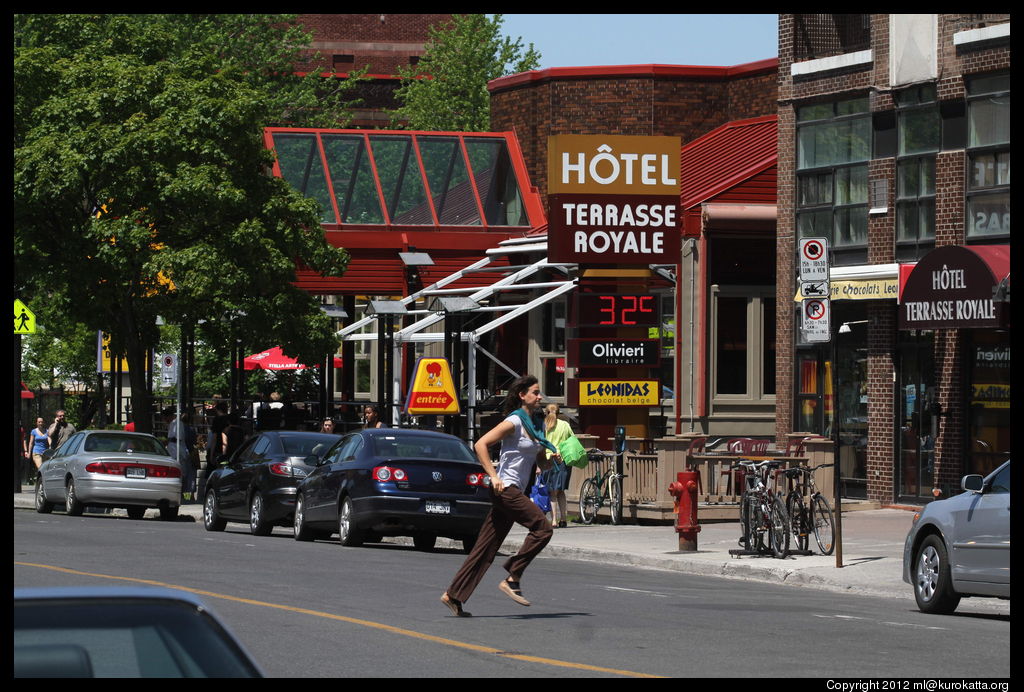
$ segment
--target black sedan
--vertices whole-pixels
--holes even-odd
[[[338,533],[342,545],[356,546],[388,536],[412,536],[416,547],[422,550],[432,550],[438,536],[461,540],[466,551],[471,549],[483,520],[491,506],[489,479],[466,443],[451,435],[415,429],[366,429],[346,435],[315,470],[299,483],[294,520],[294,537],[301,541]]]
[[[290,526],[295,506],[296,485],[314,469],[319,456],[326,453],[340,440],[335,434],[277,430],[261,432],[247,439],[229,460],[215,469],[206,482],[203,512],[204,525],[207,531],[223,531],[228,521],[247,522],[253,535],[269,535],[275,525]]]

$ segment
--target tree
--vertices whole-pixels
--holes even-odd
[[[409,129],[453,131],[488,131],[490,127],[490,96],[486,86],[489,81],[507,75],[535,69],[539,64],[540,55],[531,44],[525,50],[520,37],[514,41],[501,35],[502,15],[467,14],[454,15],[450,24],[432,26],[429,30],[425,54],[416,66],[398,71],[402,83],[396,91],[396,98],[403,104],[392,114],[395,127],[405,120]]]
[[[60,305],[78,322],[111,335],[111,348],[128,360],[134,411],[149,410],[144,379],[146,351],[158,342],[157,314],[170,323],[199,328],[202,339],[223,348],[238,336],[258,334],[296,357],[314,362],[337,348],[330,324],[313,297],[295,287],[296,264],[327,275],[340,275],[347,265],[348,253],[325,242],[316,204],[268,173],[273,157],[263,146],[262,128],[270,125],[335,126],[348,121],[347,95],[356,82],[322,78],[317,70],[298,77],[291,70],[311,38],[287,15],[22,15],[15,17],[15,153],[14,160],[15,290]]]

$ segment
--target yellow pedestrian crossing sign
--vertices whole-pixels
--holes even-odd
[[[15,298],[14,303],[14,334],[32,334],[36,332],[36,319],[34,313],[21,301]]]

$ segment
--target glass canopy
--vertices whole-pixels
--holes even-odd
[[[531,227],[522,193],[526,174],[520,164],[522,181],[517,176],[506,135],[465,133],[439,134],[367,130],[320,130],[285,128],[266,128],[266,145],[276,151],[275,172],[304,194],[320,202],[322,224],[345,226],[421,226]]]

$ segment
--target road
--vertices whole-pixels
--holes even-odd
[[[298,543],[280,527],[269,538],[252,537],[242,525],[231,523],[225,533],[208,533],[195,521],[132,520],[105,515],[68,516],[14,510],[14,586],[99,585],[153,583],[196,591],[218,613],[271,677],[686,677],[997,678],[1010,676],[1010,617],[976,614],[926,616],[915,609],[912,601],[830,593],[807,589],[543,557],[536,560],[523,579],[524,592],[535,604],[525,609],[499,593],[495,586],[504,574],[496,564],[467,606],[473,618],[452,618],[438,598],[464,557],[455,551],[420,552],[400,544],[344,548],[333,541]]]

